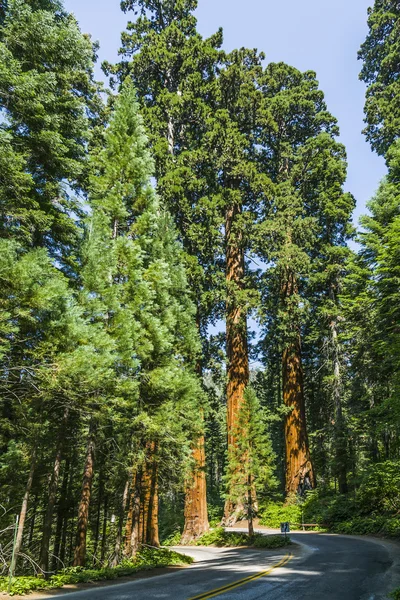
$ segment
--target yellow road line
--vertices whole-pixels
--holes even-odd
[[[236,582],[227,585],[222,587],[196,596],[189,599],[190,600],[207,600],[214,597],[224,593],[232,590],[236,588],[258,579],[269,575],[276,569],[285,565],[293,558],[292,554],[285,556],[281,561],[267,570],[245,578]]]

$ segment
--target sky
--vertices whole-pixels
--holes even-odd
[[[372,152],[362,133],[365,85],[357,79],[362,64],[357,59],[357,50],[367,35],[367,10],[372,0],[292,0],[279,1],[270,0],[199,0],[198,16],[198,30],[205,37],[210,35],[220,27],[224,29],[224,49],[229,50],[243,46],[257,49],[265,53],[267,62],[283,61],[303,71],[312,70],[316,72],[330,112],[338,119],[341,135],[340,139],[346,146],[348,158],[348,176],[346,187],[356,198],[357,206],[354,217],[355,223],[365,211],[366,202],[374,194],[385,171],[384,160]],[[119,0],[65,0],[65,7],[75,14],[83,31],[100,43],[99,63],[103,60],[117,61],[120,43],[120,34],[129,18],[119,9]],[[99,65],[97,75],[102,77]]]

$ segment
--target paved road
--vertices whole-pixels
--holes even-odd
[[[67,600],[205,600],[209,598],[220,598],[224,600],[374,600],[386,598],[388,592],[400,584],[400,545],[363,538],[306,533],[290,535],[297,544],[289,550],[268,551],[244,549],[192,548],[179,549],[195,557],[197,562],[191,567],[174,573],[112,586],[67,594]]]

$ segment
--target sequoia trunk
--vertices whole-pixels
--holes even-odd
[[[304,386],[301,350],[301,340],[299,327],[294,325],[290,342],[284,350],[282,358],[282,387],[284,404],[290,409],[285,418],[286,473],[286,494],[298,493],[303,494],[306,490],[315,488],[315,477],[310,455],[306,424]],[[282,288],[282,302],[284,306],[290,304],[290,300],[298,291],[296,277],[290,270],[286,268]]]
[[[227,406],[228,462],[236,445],[237,436],[241,435],[238,429],[238,417],[244,398],[244,393],[249,381],[249,368],[247,334],[247,315],[240,298],[240,293],[244,288],[245,262],[242,236],[238,222],[241,212],[240,205],[233,203],[227,208],[225,225],[226,233],[226,277],[227,289],[226,312],[226,343],[228,364],[227,369]],[[243,511],[246,499],[233,503],[230,499],[225,502],[224,519],[225,525],[233,525]]]
[[[332,392],[335,418],[334,423],[335,468],[340,493],[345,495],[348,491],[347,472],[347,465],[348,461],[347,454],[347,438],[342,406],[342,388],[341,377],[340,352],[336,318],[333,318],[330,323],[331,335],[333,371]],[[335,299],[333,291],[330,298]]]
[[[187,544],[196,539],[209,530],[209,526],[207,510],[206,484],[205,441],[204,436],[201,436],[196,446],[193,450],[193,457],[194,467],[191,480],[187,486],[185,497],[185,524],[181,542],[183,544]]]

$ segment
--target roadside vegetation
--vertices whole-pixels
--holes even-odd
[[[218,527],[202,535],[195,543],[196,546],[236,547],[242,547],[242,546],[258,548],[271,549],[280,548],[285,546],[291,544],[290,538],[283,535],[271,535],[255,534],[251,536],[245,533],[226,531],[222,527]]]
[[[163,567],[187,565],[194,561],[191,557],[166,549],[158,549],[142,548],[133,560],[124,560],[117,566],[113,568],[107,566],[99,568],[70,567],[63,569],[46,580],[42,577],[26,576],[13,577],[10,596],[25,595],[31,592],[61,588],[66,585],[113,580],[123,577],[128,577],[141,572]],[[0,577],[0,592],[8,592],[9,577]]]
[[[337,493],[334,489],[321,486],[314,490],[307,493],[306,497],[302,499],[294,496],[285,502],[269,502],[260,509],[261,518],[259,524],[273,528],[280,527],[280,522],[289,521],[292,527],[299,526],[303,523],[317,525],[317,530],[325,529],[332,532],[346,534],[380,535],[400,539],[400,461],[386,461],[371,466],[357,478],[352,481],[351,492],[345,495]]]

